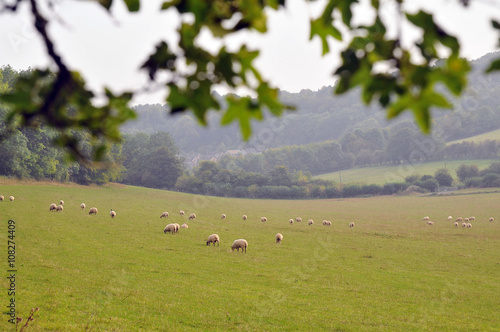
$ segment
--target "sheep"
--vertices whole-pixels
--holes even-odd
[[[10,196],[9,198],[11,202],[14,201],[15,197],[14,196]]]
[[[60,205],[64,205],[64,201],[62,200],[60,200]]]
[[[475,217],[473,216],[468,218],[470,222],[471,221],[474,221],[475,219]]]
[[[80,207],[82,210],[85,209],[86,206],[85,203],[81,203]]]
[[[429,221],[431,220],[427,221],[427,224],[430,225],[434,225],[433,221]]]
[[[89,214],[90,215],[92,214],[97,215],[98,211],[97,208],[93,207],[91,209],[90,207]]]
[[[206,245],[211,245],[209,244],[213,243],[214,247],[216,242],[219,247],[220,245],[220,239],[218,235],[216,234],[211,234],[208,238],[207,242],[206,240]]]
[[[308,224],[309,225],[313,225],[314,223],[313,219],[309,219]]]
[[[195,213],[193,213],[189,216],[189,220],[195,219],[196,217]]]
[[[490,222],[493,222],[494,220],[493,216],[492,218],[491,216],[489,219]]]
[[[302,218],[301,217],[297,217],[295,220],[297,221],[295,222],[301,222],[302,220]]]
[[[177,223],[174,223],[175,229],[175,233],[177,233],[179,231],[180,227],[181,226]]]
[[[283,239],[283,235],[281,233],[277,233],[275,237],[276,241],[276,244],[280,244]]]
[[[182,210],[180,210],[180,214],[181,216],[185,215],[185,212]]]
[[[115,218],[116,214],[116,212],[111,209],[110,214],[111,218]]]
[[[426,215],[423,219],[423,221],[429,221],[429,217],[427,216]]]
[[[289,223],[292,224],[294,223],[294,220],[293,219],[289,219]]]
[[[461,217],[459,217],[454,221],[458,222],[462,222],[463,220],[463,218]]]
[[[352,221],[349,225],[349,228],[351,228],[355,227],[355,223],[353,222]]]
[[[181,228],[185,228],[185,229],[189,228],[187,224],[185,223],[181,225]]]
[[[462,224],[463,229],[464,228],[466,227],[466,223],[464,221]]]
[[[56,212],[61,211],[63,211],[63,205],[58,205],[56,208]]]
[[[0,195],[0,201],[4,201],[4,196],[2,195]]]
[[[261,217],[261,221],[263,222],[267,222],[267,217]]]
[[[165,218],[169,217],[169,213],[167,212],[163,212],[160,216],[160,218]]]
[[[49,207],[49,211],[53,211],[57,209],[57,205],[55,203],[51,203]]]
[[[465,218],[464,221],[465,222],[467,222],[465,223],[469,222],[469,218]]]
[[[226,214],[222,214],[221,217],[221,219],[226,219]]]
[[[472,228],[472,224],[471,223],[467,223],[466,226],[468,228]]]
[[[238,252],[241,247],[242,251],[242,253],[244,249],[245,254],[248,246],[248,245],[247,241],[244,239],[236,239],[231,246],[232,251],[234,251],[236,249]]]
[[[331,226],[331,221],[324,220],[323,223],[323,225],[327,226]]]
[[[454,226],[457,227],[458,227],[458,222],[454,222]]]
[[[447,220],[450,221],[453,219],[452,216],[448,216]]]
[[[247,220],[247,215],[243,215],[242,218],[243,220]]]
[[[169,224],[164,228],[164,232],[165,234],[169,232],[172,234],[172,235],[176,233],[176,225],[174,224]]]

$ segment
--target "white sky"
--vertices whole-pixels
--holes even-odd
[[[70,68],[81,73],[92,89],[106,86],[116,93],[141,87],[147,81],[145,72],[138,69],[152,52],[156,43],[163,40],[175,41],[178,18],[172,13],[161,12],[157,9],[163,1],[155,0],[141,1],[141,12],[132,14],[127,13],[121,1],[114,0],[113,16],[108,15],[100,6],[89,1],[55,0],[57,5],[51,15],[57,18],[49,27],[57,48]],[[234,37],[227,44],[246,42],[250,47],[260,47],[261,54],[256,63],[262,74],[275,86],[290,92],[298,92],[303,89],[318,90],[324,86],[333,85],[335,81],[332,73],[339,62],[342,45],[337,42],[330,43],[333,52],[322,58],[319,38],[309,41],[309,19],[317,14],[323,1],[306,4],[304,0],[288,0],[286,9],[269,12],[268,33],[264,35],[254,34]],[[500,19],[500,0],[472,0],[470,8],[465,9],[457,4],[459,0],[414,0],[405,5],[411,12],[423,8],[434,13],[436,20],[448,31],[458,36],[462,44],[462,55],[470,59],[476,59],[487,53],[497,50],[498,34],[491,27],[490,18]],[[44,47],[30,23],[25,4],[19,13],[0,13],[0,65],[10,65],[16,69],[45,67],[49,64]],[[140,94],[135,103],[164,103],[164,94],[160,92],[153,94]],[[356,13],[356,19],[363,21],[373,16],[361,7]],[[410,28],[403,28],[406,43],[418,38]],[[389,5],[382,15],[388,22],[395,16]],[[393,2],[386,0],[381,3]]]

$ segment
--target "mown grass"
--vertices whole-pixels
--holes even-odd
[[[400,182],[404,182],[406,177],[413,175],[434,175],[438,169],[448,169],[451,176],[457,181],[457,176],[456,171],[462,164],[469,165],[477,165],[480,170],[486,168],[492,163],[499,162],[499,159],[481,159],[477,160],[463,160],[445,161],[422,163],[395,165],[389,165],[373,167],[357,168],[315,176],[314,178],[329,180],[346,184],[377,184],[382,185],[386,183]]]
[[[32,331],[271,331],[275,330],[384,331],[494,331],[500,329],[498,310],[500,306],[500,225],[486,221],[498,211],[499,193],[426,197],[378,197],[354,199],[298,201],[250,200],[206,197],[126,186],[93,187],[22,184],[0,184],[0,194],[16,196],[15,202],[0,202],[0,214],[2,221],[1,241],[6,247],[8,218],[16,221],[17,270],[16,299],[18,315],[26,317],[32,307],[40,308],[30,326]],[[477,217],[472,229],[456,228],[446,220],[447,215]],[[230,244],[236,238],[246,238],[249,243],[247,255],[230,251]],[[165,223],[188,223],[190,229],[181,229],[177,235],[163,234]],[[205,240],[213,232],[221,236],[221,247],[206,247]],[[64,212],[49,212],[49,203],[65,200]],[[178,214],[180,209],[198,214],[196,220],[190,221]],[[276,245],[273,238],[278,231],[284,235],[283,244]],[[428,227],[421,219],[428,214],[436,223]],[[0,330],[9,330],[7,316],[3,315]],[[87,215],[91,205],[100,209],[97,216]],[[301,216],[303,223],[288,224],[288,219]],[[332,227],[321,226],[322,219],[332,220]],[[2,293],[6,296],[7,280],[2,277]],[[158,218],[163,211],[170,211],[168,220]],[[111,208],[118,212],[115,220],[108,217]],[[81,201],[88,205],[84,212],[79,207]],[[8,297],[2,296],[2,306],[7,306]],[[308,218],[314,219],[315,225],[307,226]],[[355,221],[356,227],[348,229],[349,221]],[[267,223],[260,222],[261,215],[269,218]],[[220,220],[221,213],[227,214],[227,220]],[[246,221],[240,219],[244,213],[250,218]]]

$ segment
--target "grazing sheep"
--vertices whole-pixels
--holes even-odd
[[[222,214],[221,217],[221,219],[226,219],[226,214]]]
[[[261,217],[261,221],[263,222],[267,222],[267,217]]]
[[[218,235],[216,234],[211,234],[208,238],[207,242],[206,240],[206,245],[211,245],[209,244],[213,243],[214,247],[216,242],[219,247],[220,245],[220,239]]]
[[[243,220],[247,220],[247,215],[243,215],[242,218]]]
[[[111,218],[115,218],[116,214],[116,212],[111,209],[110,214]]]
[[[161,218],[165,218],[169,217],[169,213],[167,212],[163,212],[160,217]]]
[[[97,215],[98,211],[97,208],[93,207],[91,209],[90,207],[89,214],[90,215],[92,214]]]
[[[0,201],[4,201],[4,196],[2,195],[0,195]]]
[[[231,246],[232,251],[234,251],[236,249],[238,252],[241,247],[242,251],[242,253],[244,249],[245,254],[248,246],[248,245],[247,241],[244,239],[236,239]]]
[[[469,218],[465,218],[464,221],[465,222],[467,223],[469,220]]]
[[[189,220],[195,219],[196,217],[195,213],[193,213],[189,216]]]
[[[423,219],[423,221],[429,221],[429,217],[427,216],[426,215]]]
[[[474,221],[475,219],[475,217],[473,216],[468,218],[470,222],[471,221]]]
[[[81,203],[80,207],[82,210],[85,209],[86,206],[85,203]]]
[[[185,223],[181,225],[181,228],[185,228],[185,229],[189,228],[187,224]]]
[[[164,232],[165,234],[169,232],[172,234],[172,235],[176,233],[176,230],[177,228],[175,224],[169,224],[164,228]]]
[[[294,223],[294,220],[293,219],[289,219],[289,223],[292,224]]]
[[[457,227],[458,227],[458,222],[454,222],[454,226]]]
[[[349,225],[349,228],[351,228],[355,227],[355,223],[353,222],[352,221]]]
[[[466,226],[467,228],[471,228],[472,226],[472,224],[471,223],[467,223]]]
[[[308,224],[309,225],[313,225],[314,223],[313,219],[309,219]]]
[[[452,216],[448,216],[447,220],[450,221],[453,219]]]
[[[466,223],[464,221],[462,224],[463,229],[464,228],[466,227]]]
[[[331,226],[331,221],[324,220],[323,223],[323,225],[327,226]]]
[[[280,244],[283,239],[283,235],[281,233],[277,233],[275,237],[276,241],[276,244]]]
[[[64,201],[62,200],[60,200],[60,205],[64,205]]]
[[[56,212],[61,211],[63,211],[63,205],[58,205],[56,208]]]
[[[297,217],[295,220],[297,221],[295,222],[301,222],[302,221],[301,217]]]
[[[493,216],[492,218],[491,216],[489,219],[490,222],[493,222],[494,220]]]
[[[433,225],[434,224],[433,221],[429,221],[431,220],[427,221],[428,226],[429,225]]]
[[[182,210],[180,210],[180,214],[181,216],[185,215],[185,212]]]
[[[57,209],[57,205],[55,203],[51,203],[49,207],[49,211],[53,211]]]
[[[14,201],[15,197],[14,196],[10,196],[9,198],[11,202]]]
[[[180,227],[181,226],[177,223],[174,223],[175,229],[175,233],[177,233],[179,231]]]
[[[461,217],[459,217],[454,221],[458,222],[462,222],[463,220],[463,218]]]

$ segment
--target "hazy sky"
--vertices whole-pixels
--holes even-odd
[[[147,80],[145,73],[139,71],[139,67],[153,50],[156,43],[164,39],[175,41],[178,19],[175,14],[157,10],[163,1],[153,0],[141,1],[141,11],[137,14],[126,13],[121,1],[115,1],[112,17],[96,4],[88,1],[55,0],[56,6],[49,16],[55,19],[48,28],[57,48],[70,68],[81,73],[92,88],[107,86],[116,92],[143,86]],[[243,42],[262,50],[256,64],[262,73],[273,85],[290,92],[298,92],[303,89],[317,90],[324,86],[333,85],[336,79],[331,74],[339,63],[340,43],[331,41],[332,54],[322,57],[319,40],[309,41],[309,18],[317,15],[323,1],[306,5],[304,0],[288,0],[286,9],[269,12],[268,35],[257,34],[238,36],[226,42],[229,46]],[[458,35],[462,44],[462,55],[470,59],[476,59],[489,52],[497,50],[498,34],[491,27],[490,18],[500,19],[500,0],[472,0],[469,10],[457,5],[458,0],[412,0],[405,7],[414,12],[421,8],[427,9],[435,14],[437,22],[450,32]],[[30,19],[25,6],[17,14],[5,13],[0,14],[0,66],[9,64],[16,69],[25,69],[29,67],[44,67],[49,64],[42,44],[30,24]],[[136,103],[164,103],[163,93],[140,95]],[[360,7],[355,16],[358,21],[369,20],[372,12]],[[408,27],[404,27],[405,42],[409,43],[419,37]],[[382,15],[390,25],[394,11],[387,5]],[[214,43],[214,49],[221,44]],[[387,0],[381,3],[394,2]]]

